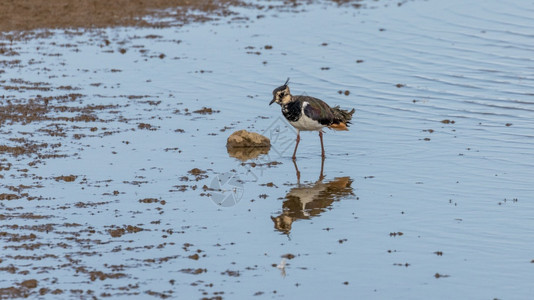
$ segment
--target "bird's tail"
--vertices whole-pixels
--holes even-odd
[[[355,111],[355,108],[350,111],[344,110],[342,109],[338,106],[335,107],[331,109],[334,115],[334,121],[330,126],[329,124],[329,128],[336,130],[348,130],[349,125],[353,115]]]

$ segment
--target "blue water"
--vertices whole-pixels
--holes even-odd
[[[79,104],[118,104],[118,113],[103,110],[98,116],[110,122],[83,123],[79,129],[67,126],[67,138],[51,137],[37,130],[50,123],[4,125],[1,131],[7,137],[20,137],[21,132],[33,132],[32,139],[51,143],[61,142],[60,152],[68,155],[29,168],[30,176],[20,176],[32,158],[1,156],[14,165],[10,171],[3,171],[3,186],[25,184],[43,185],[27,192],[50,200],[0,200],[4,220],[2,232],[37,235],[36,241],[50,244],[31,251],[9,247],[24,244],[3,238],[0,267],[17,266],[15,274],[2,271],[1,288],[29,279],[38,279],[40,287],[64,290],[63,297],[108,293],[114,298],[155,296],[149,291],[184,299],[220,296],[224,298],[256,298],[467,299],[529,299],[534,291],[533,283],[534,187],[534,137],[531,121],[534,117],[533,4],[525,1],[451,1],[371,2],[360,9],[329,4],[310,4],[299,13],[235,8],[240,14],[252,17],[250,21],[221,21],[159,29],[114,28],[71,36],[58,32],[51,37],[15,42],[23,67],[6,68],[0,79],[22,78],[28,81],[51,83],[52,91],[4,91],[4,95],[20,98],[62,94],[56,87],[72,84],[84,96]],[[357,109],[349,132],[325,132],[324,180],[318,183],[321,167],[319,138],[315,132],[302,133],[298,154],[299,184],[291,157],[294,136],[276,105],[268,106],[272,91],[289,77],[292,93],[315,96],[333,105]],[[270,154],[244,163],[228,155],[225,145],[230,132],[241,129],[262,133],[274,139]],[[125,277],[92,280],[77,267],[109,273],[124,273]],[[113,238],[107,230],[118,227],[137,226],[145,230]],[[202,189],[213,185],[215,179],[235,178],[223,192]],[[7,226],[17,225],[53,224],[54,230],[45,232]],[[272,219],[283,215],[292,224],[290,230],[280,230]],[[231,196],[236,205],[216,206],[214,195]],[[15,255],[38,255],[55,254],[42,260],[16,259]],[[207,106],[221,112],[205,115],[187,113]],[[30,212],[50,217],[43,219],[16,218],[17,214]],[[75,182],[55,181],[54,176],[77,174]],[[198,181],[188,172],[195,167],[207,172]],[[165,204],[138,202],[146,198],[165,200]],[[149,123],[158,130],[138,129],[138,123]],[[66,43],[76,44],[78,51],[58,46]],[[73,133],[88,134],[80,140],[72,139]],[[196,275],[182,270],[207,269]],[[298,208],[306,200],[315,208]],[[264,164],[275,161],[280,164],[250,166],[246,163]],[[113,42],[108,47],[103,44],[105,37]],[[282,256],[289,253],[296,257],[284,260]],[[198,252],[199,260],[187,258]],[[162,38],[144,38],[153,33]],[[33,58],[43,63],[27,64]],[[152,106],[145,100],[162,102]],[[91,135],[93,125],[99,129]]]

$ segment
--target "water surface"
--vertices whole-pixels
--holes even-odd
[[[17,53],[2,57],[3,117],[0,130],[4,138],[0,165],[3,197],[0,203],[2,254],[0,261],[2,297],[30,296],[48,298],[165,297],[190,298],[304,298],[345,297],[371,299],[527,299],[533,292],[533,193],[534,137],[532,130],[534,69],[531,50],[534,42],[533,4],[522,1],[413,1],[400,3],[371,1],[360,8],[324,3],[305,5],[289,11],[234,8],[245,20],[230,17],[213,22],[161,29],[115,28],[89,31],[75,30],[3,44]],[[326,160],[321,162],[318,133],[302,133],[296,165],[291,160],[294,132],[283,120],[278,106],[268,106],[272,91],[289,77],[293,94],[305,94],[357,111],[349,132],[325,132]],[[243,162],[226,153],[226,137],[239,128],[262,133],[274,141],[269,154]],[[27,288],[18,284],[35,279],[38,286]],[[9,294],[13,286],[21,294]]]

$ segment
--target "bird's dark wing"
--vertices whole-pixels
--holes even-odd
[[[299,100],[303,102],[307,102],[308,104],[304,109],[305,115],[312,119],[317,121],[321,124],[326,126],[331,125],[334,121],[334,115],[332,109],[323,101],[319,99],[307,96],[301,96]]]

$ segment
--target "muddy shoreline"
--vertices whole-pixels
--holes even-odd
[[[93,0],[60,0],[56,1],[38,0],[25,0],[23,1],[1,1],[0,6],[0,31],[4,32],[13,31],[22,31],[38,29],[73,28],[97,28],[119,26],[164,26],[165,24],[156,20],[160,18],[171,17],[183,23],[190,21],[206,20],[207,16],[192,15],[189,10],[195,10],[221,16],[230,14],[228,7],[232,5],[245,5],[240,0],[220,0],[216,1],[202,0],[197,1],[183,0],[161,0],[141,1],[119,0],[115,1]],[[154,17],[153,21],[146,20],[145,15]]]
[[[0,32],[19,32],[39,29],[100,28],[122,26],[151,27],[159,28],[186,24],[190,22],[201,22],[238,14],[231,7],[253,7],[259,11],[275,9],[282,10],[289,10],[318,1],[309,0],[305,1],[289,0],[281,2],[263,2],[259,3],[236,0],[162,0],[141,1],[121,0],[114,1],[96,0],[59,0],[55,1],[39,0],[26,0],[22,1],[3,1],[0,5]],[[339,5],[346,5],[359,8],[365,5],[361,0],[329,0],[329,2]],[[236,19],[242,19],[236,15]]]

